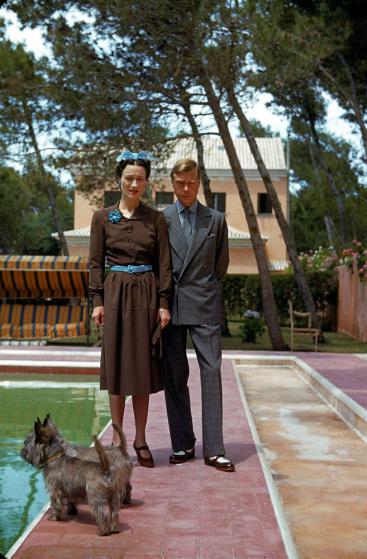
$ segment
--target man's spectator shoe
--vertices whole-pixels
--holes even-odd
[[[169,459],[169,463],[174,464],[179,464],[184,463],[195,458],[195,447],[191,448],[193,449],[174,452],[170,455]]]
[[[233,463],[223,455],[217,455],[219,456],[210,457],[206,457],[205,456],[204,461],[206,465],[211,466],[217,469],[218,470],[226,472],[231,472],[235,471],[235,467]]]

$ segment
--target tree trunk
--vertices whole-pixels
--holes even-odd
[[[326,228],[329,244],[330,246],[334,248],[333,231],[333,225],[332,218],[329,216],[325,215],[324,218],[325,228]]]
[[[204,148],[201,135],[198,128],[194,117],[191,111],[190,102],[186,92],[181,90],[181,102],[190,125],[196,146],[198,157],[198,161],[205,200],[208,207],[214,208],[213,194],[210,188],[210,180],[207,174],[204,159]],[[229,337],[231,336],[228,324],[228,320],[226,315],[223,292],[223,284],[221,284],[220,293],[219,292],[220,299],[221,319],[220,323],[221,329],[221,335],[224,337]]]
[[[360,104],[358,100],[357,90],[354,78],[350,69],[344,57],[340,51],[337,55],[339,59],[344,67],[350,85],[351,91],[351,99],[346,98],[347,102],[349,100],[354,112],[357,124],[359,125],[361,132],[362,140],[365,152],[365,160],[367,163],[367,128],[364,120],[363,115]]]
[[[319,138],[316,128],[314,118],[306,102],[306,109],[308,121],[310,126],[311,134],[316,146],[317,152],[317,156],[321,167],[325,174],[330,187],[335,197],[338,211],[340,228],[340,236],[342,243],[346,243],[346,220],[344,204],[338,189],[335,182],[332,172],[330,168],[325,161],[322,154],[322,149]]]
[[[234,144],[229,131],[228,125],[221,109],[219,101],[214,92],[212,85],[203,68],[202,69],[201,80],[210,106],[212,110],[224,145],[227,153],[246,217],[258,267],[262,290],[263,305],[265,320],[268,327],[269,334],[273,349],[281,351],[287,349],[287,347],[283,339],[280,327],[279,316],[274,297],[272,285],[265,252],[258,225],[248,186],[237,155]]]
[[[35,152],[39,171],[41,176],[44,189],[48,197],[55,226],[58,234],[59,240],[61,246],[62,254],[68,256],[69,252],[58,211],[54,194],[53,189],[48,178],[47,174],[39,148],[33,125],[32,117],[25,102],[23,102],[23,107],[31,140],[32,145]]]
[[[283,212],[276,190],[273,185],[270,175],[264,163],[251,128],[250,123],[243,112],[241,107],[233,90],[228,88],[227,91],[230,102],[245,134],[252,154],[254,158],[268,194],[273,208],[287,248],[289,258],[291,262],[297,284],[305,306],[305,311],[313,313],[313,321],[317,323],[316,307],[308,284],[303,270],[300,264],[298,257],[295,241],[290,227]]]
[[[345,104],[353,113],[356,121],[360,129],[365,153],[365,160],[367,163],[367,128],[364,119],[360,103],[359,104],[355,81],[351,70],[342,53],[338,52],[337,56],[345,69],[350,86],[350,94],[342,88],[333,75],[321,64],[319,66],[320,71],[326,76],[327,80],[331,82],[344,100]]]
[[[204,149],[201,135],[198,128],[194,117],[191,111],[190,104],[189,100],[186,93],[181,91],[181,101],[187,118],[191,127],[192,132],[193,136],[196,146],[198,157],[198,163],[201,175],[201,180],[205,199],[207,207],[213,208],[214,204],[213,195],[210,188],[210,180],[207,174],[205,165],[204,160]]]

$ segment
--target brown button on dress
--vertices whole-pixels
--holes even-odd
[[[111,394],[122,395],[149,394],[163,389],[163,381],[160,360],[152,354],[152,335],[157,322],[157,308],[168,308],[171,282],[170,253],[166,222],[161,213],[141,203],[129,220],[123,217],[120,221],[112,223],[108,219],[109,213],[117,209],[118,205],[96,211],[92,217],[90,247],[90,291],[94,307],[103,305],[105,316],[101,360],[100,386]],[[110,266],[151,264],[154,270],[135,274],[110,271],[105,279],[105,261]]]

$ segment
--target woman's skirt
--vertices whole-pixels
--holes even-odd
[[[129,274],[125,272],[110,272],[105,281],[104,288],[104,302],[105,322],[104,327],[101,359],[100,384],[101,389],[106,389],[110,394],[121,395],[150,394],[163,389],[163,376],[161,370],[161,361],[158,356],[153,356],[152,345],[152,336],[157,323],[157,285],[154,273],[150,271],[136,274]]]

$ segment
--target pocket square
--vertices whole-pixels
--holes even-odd
[[[213,233],[211,233],[207,235],[207,237],[208,239],[213,238],[214,238],[217,236]]]

